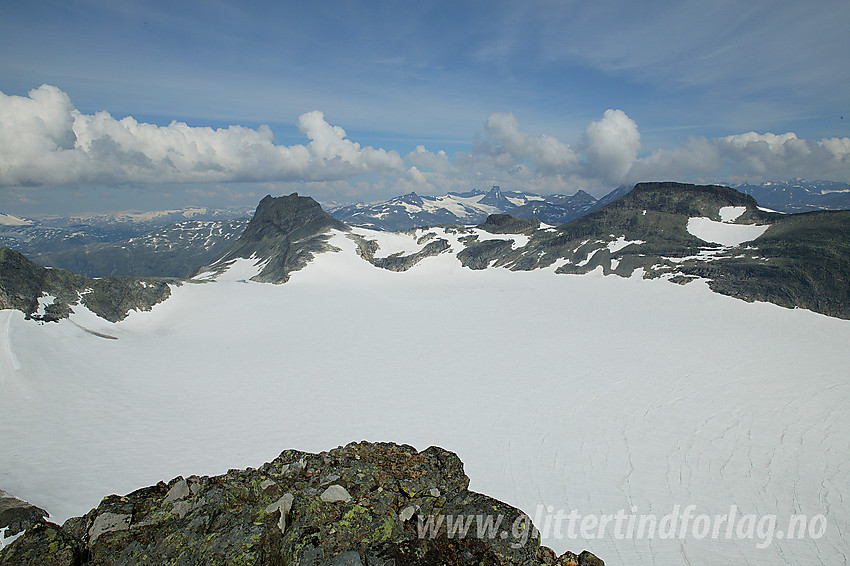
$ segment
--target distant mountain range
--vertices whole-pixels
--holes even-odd
[[[186,277],[199,265],[211,262],[222,256],[248,224],[250,218],[238,218],[227,220],[189,220],[173,224],[117,242],[99,242],[57,251],[29,254],[33,260],[45,266],[59,267],[91,277],[101,277],[119,275],[145,276]]]
[[[795,179],[787,182],[767,182],[760,184],[742,184],[733,186],[738,190],[755,198],[761,206],[781,212],[789,213],[822,210],[850,209],[850,184],[827,181],[808,181]]]
[[[248,209],[212,209],[192,207],[178,210],[29,218],[0,214],[0,245],[23,253],[41,265],[63,268],[90,277],[119,276],[143,276],[188,277],[198,266],[207,265],[222,257],[242,233],[254,211]],[[350,226],[390,231],[405,230],[427,226],[480,224],[493,214],[509,214],[515,218],[535,218],[555,227],[571,222],[600,209],[629,193],[633,187],[621,186],[598,200],[582,190],[572,195],[540,195],[515,191],[503,191],[495,185],[488,191],[451,192],[443,196],[420,196],[413,192],[376,204],[359,204],[329,208],[330,215]],[[798,212],[850,208],[850,185],[832,182],[795,180],[786,183],[770,182],[759,185],[739,185],[738,190],[753,197],[762,208],[782,212]]]
[[[558,194],[542,196],[537,194],[515,191],[502,191],[499,186],[494,186],[487,192],[477,190],[461,193],[451,192],[443,196],[420,196],[414,192],[375,204],[356,204],[332,208],[328,210],[331,215],[349,225],[391,231],[447,224],[477,224],[482,222],[491,214],[508,213],[517,218],[536,218],[545,223],[555,225],[565,223],[582,216],[597,207],[599,200],[581,190],[571,196]],[[626,193],[630,188],[620,187],[602,199],[611,200]]]
[[[66,250],[90,244],[122,241],[182,222],[224,222],[239,218],[250,218],[253,208],[218,209],[198,207],[189,207],[182,209],[144,212],[130,211],[64,216],[40,216],[27,218],[0,214],[0,247],[7,247],[28,255]],[[207,228],[198,224],[201,230]]]
[[[765,211],[753,197],[727,187],[664,183],[639,183],[631,192],[580,218],[556,227],[542,225],[538,219],[525,219],[494,213],[476,227],[456,225],[411,229],[392,234],[364,227],[352,228],[326,213],[315,200],[295,194],[285,197],[264,197],[246,228],[219,257],[194,271],[193,281],[211,281],[236,269],[243,279],[274,283],[286,283],[292,272],[305,268],[316,255],[336,250],[332,235],[339,232],[356,243],[359,257],[379,268],[404,272],[430,257],[449,254],[469,269],[506,268],[517,272],[551,268],[555,273],[582,274],[595,270],[624,277],[660,278],[683,284],[703,278],[714,291],[748,300],[766,301],[789,307],[798,307],[850,319],[850,211],[820,211],[790,215]],[[32,315],[42,308],[42,293],[62,298],[63,306],[54,308],[53,316],[67,313],[77,294],[97,285],[61,269],[47,270],[8,250],[7,267],[31,274],[24,283],[5,273],[7,303]],[[491,201],[505,196],[491,190]],[[155,260],[159,251],[141,255]],[[72,282],[71,289],[63,291],[63,281]],[[152,283],[146,279],[140,287],[146,290]],[[171,262],[177,255],[161,252]],[[184,271],[199,263],[185,263]],[[197,239],[187,239],[198,250]],[[199,261],[201,253],[190,258]],[[125,287],[130,283],[115,281]]]
[[[845,368],[847,331],[850,318],[850,211],[770,212],[752,197],[730,187],[646,182],[572,221],[555,226],[493,212],[479,225],[439,225],[392,232],[344,224],[307,196],[264,197],[242,232],[189,278],[85,277],[60,268],[49,269],[8,248],[0,249],[0,408],[4,418],[3,488],[57,514],[56,525],[40,523],[0,552],[0,563],[42,564],[46,557],[66,556],[64,564],[166,560],[247,560],[287,561],[306,564],[508,563],[497,555],[506,540],[424,539],[415,532],[419,519],[496,512],[510,520],[519,512],[470,491],[460,461],[442,450],[356,443],[323,455],[290,450],[260,468],[232,469],[222,454],[272,453],[292,440],[318,444],[346,436],[409,439],[424,448],[431,438],[457,443],[471,469],[493,470],[489,483],[541,512],[547,501],[569,501],[572,508],[612,514],[620,506],[675,513],[682,498],[705,510],[728,502],[732,483],[736,508],[781,516],[790,500],[830,516],[847,516],[844,494],[823,489],[823,461],[847,442]],[[777,539],[768,548],[743,557],[735,540],[707,552],[737,563],[777,563],[803,546]],[[561,555],[539,550],[535,530],[514,563],[600,565],[589,553]],[[833,528],[815,547],[831,551],[798,563],[840,563],[847,540]],[[228,473],[153,483],[191,469],[192,460]],[[659,556],[675,559],[698,548],[684,540],[670,540]],[[168,229],[161,236],[201,251],[203,240]],[[176,253],[150,236],[151,259]],[[622,563],[637,564],[645,554],[639,548]],[[184,269],[194,268],[199,257],[186,255]],[[211,233],[200,222],[184,232]],[[536,524],[548,529],[551,508]]]

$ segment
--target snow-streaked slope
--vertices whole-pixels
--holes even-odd
[[[22,219],[11,215],[0,213],[0,226],[26,226],[34,223],[30,220]]]
[[[530,240],[529,236],[522,234],[495,234],[476,227],[462,227],[462,233],[455,229],[442,227],[418,228],[403,232],[388,232],[359,227],[354,227],[352,233],[371,241],[377,242],[378,246],[376,257],[387,257],[394,254],[410,255],[420,251],[433,239],[445,239],[450,245],[451,253],[455,254],[465,248],[458,238],[475,237],[476,241],[499,240],[511,241],[514,249],[524,247]],[[426,239],[422,237],[428,234],[432,235]],[[454,259],[449,265],[455,263]]]
[[[829,529],[821,540],[777,540],[761,551],[754,540],[545,540],[557,550],[588,548],[611,564],[844,564],[848,545],[850,419],[846,411],[850,397],[850,322],[764,304],[750,304],[710,292],[702,282],[681,286],[635,278],[555,275],[552,271],[464,270],[450,254],[428,258],[404,273],[379,270],[356,255],[354,243],[339,232],[329,242],[343,252],[322,254],[282,286],[228,280],[177,287],[168,301],[115,325],[80,310],[68,321],[40,326],[11,311],[0,311],[0,478],[2,489],[53,512],[57,520],[85,512],[109,492],[124,493],[180,474],[225,472],[226,468],[256,466],[289,447],[317,451],[358,439],[403,441],[422,449],[434,443],[459,453],[474,488],[534,514],[538,504],[587,513],[613,514],[622,509],[665,515],[676,505],[698,505],[697,513],[726,514],[733,503],[744,513],[779,514],[779,527],[790,513],[827,514]],[[82,328],[115,336],[118,340],[101,339]]]

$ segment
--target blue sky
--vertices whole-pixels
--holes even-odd
[[[599,195],[624,182],[661,179],[726,182],[803,177],[850,181],[850,84],[846,58],[850,50],[850,2],[808,2],[532,2],[47,2],[2,0],[0,10],[0,211],[33,213],[50,209],[159,208],[193,204],[250,205],[263,195],[297,191],[327,201],[374,200],[413,190],[428,195],[490,186],[570,194],[581,188]]]

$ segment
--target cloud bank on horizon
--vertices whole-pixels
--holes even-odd
[[[295,145],[278,145],[269,126],[251,128],[235,125],[226,128],[194,127],[176,121],[164,126],[142,123],[129,116],[118,119],[103,111],[88,115],[77,110],[67,94],[54,86],[43,85],[24,96],[0,94],[0,184],[7,187],[44,187],[89,184],[116,185],[128,184],[273,182],[309,183],[318,197],[333,198],[343,195],[371,194],[388,196],[410,190],[431,194],[494,182],[513,188],[544,192],[564,191],[576,186],[606,190],[619,184],[661,179],[698,180],[751,179],[803,177],[850,181],[850,138],[800,139],[793,131],[779,134],[748,132],[716,138],[691,137],[684,146],[658,149],[641,156],[641,137],[637,123],[621,110],[609,108],[600,119],[587,125],[581,138],[570,143],[546,134],[536,135],[524,130],[515,114],[499,112],[489,115],[470,152],[431,151],[420,145],[403,157],[397,151],[365,146],[348,138],[344,128],[329,123],[317,109],[298,116],[297,129],[310,141]]]

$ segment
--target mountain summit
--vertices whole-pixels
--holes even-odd
[[[255,266],[261,266],[261,271],[250,279],[261,282],[284,283],[289,279],[289,273],[303,268],[312,259],[313,255],[329,249],[327,232],[332,229],[343,231],[350,230],[345,224],[327,214],[315,200],[294,193],[288,196],[274,197],[268,195],[261,200],[252,219],[240,237],[221,259],[208,266],[198,269],[196,277],[206,273],[215,275],[223,272],[240,259],[253,261]]]
[[[478,202],[481,204],[492,206],[501,210],[506,210],[516,206],[502,194],[500,187],[496,185],[492,187],[490,191],[480,200]]]

